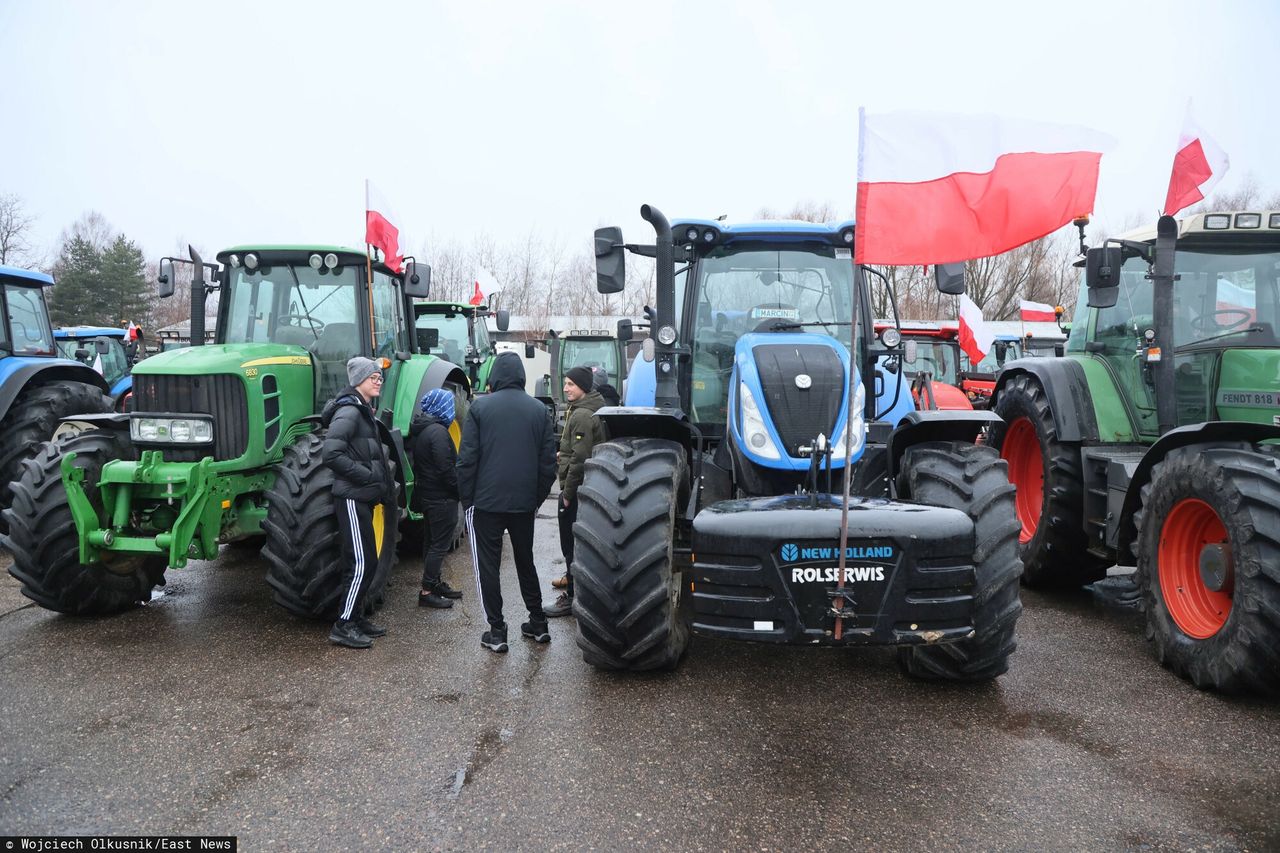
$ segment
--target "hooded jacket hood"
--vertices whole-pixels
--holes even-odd
[[[523,391],[525,387],[526,377],[522,360],[515,352],[501,352],[495,360],[488,379],[490,392],[494,392],[508,388],[517,388]]]
[[[321,422],[323,426],[328,427],[334,415],[341,406],[354,405],[369,407],[353,386],[347,386],[325,405],[321,413]]]

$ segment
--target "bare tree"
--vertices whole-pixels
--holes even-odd
[[[29,240],[29,232],[35,221],[34,217],[28,214],[20,197],[15,194],[0,195],[0,264],[13,265],[32,260],[32,247]]]

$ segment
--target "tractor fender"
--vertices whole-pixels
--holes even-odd
[[[595,416],[605,424],[610,439],[626,438],[655,438],[675,441],[687,449],[701,445],[701,437],[696,428],[683,418],[682,414],[672,410],[646,406],[607,406],[597,410]]]
[[[103,377],[90,367],[66,359],[36,358],[29,359],[18,357],[3,359],[5,369],[0,375],[0,420],[7,414],[9,409],[22,390],[31,384],[72,381],[91,385],[97,388],[105,395],[109,395],[110,389]]]
[[[908,447],[925,442],[948,441],[974,442],[982,428],[1001,423],[1001,419],[994,412],[979,410],[931,410],[920,411],[910,411],[888,438],[887,478],[890,483],[894,482],[902,456]]]
[[[1137,534],[1133,519],[1140,507],[1142,490],[1149,483],[1154,467],[1173,452],[1188,447],[1237,447],[1242,443],[1253,444],[1268,440],[1280,440],[1280,425],[1230,421],[1214,421],[1178,427],[1165,434],[1149,448],[1138,465],[1126,490],[1115,543],[1118,554],[1127,558]]]
[[[1008,381],[1016,375],[1025,374],[1033,376],[1039,383],[1050,403],[1051,413],[1059,439],[1064,442],[1096,441],[1100,436],[1084,368],[1073,358],[1052,359],[1025,358],[1008,362],[998,376],[990,400],[990,408],[994,410],[996,402]]]

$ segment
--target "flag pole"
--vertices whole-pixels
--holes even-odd
[[[376,348],[374,318],[373,285],[372,270],[372,246],[368,241],[368,215],[370,208],[370,196],[369,181],[366,177],[365,181],[366,197],[366,256],[367,286],[369,310],[369,320],[371,351],[371,356],[376,356]]]

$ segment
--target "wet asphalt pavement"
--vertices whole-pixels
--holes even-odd
[[[368,652],[335,648],[326,642],[327,626],[296,620],[272,603],[256,554],[224,549],[221,560],[170,573],[168,587],[150,606],[113,618],[79,621],[31,606],[7,572],[0,584],[0,833],[234,834],[244,849],[931,849],[1280,850],[1280,702],[1205,694],[1160,668],[1149,654],[1138,613],[1100,605],[1087,593],[1063,597],[1027,593],[1011,672],[990,686],[931,686],[900,676],[892,651],[770,647],[698,639],[677,673],[638,677],[597,673],[581,662],[570,619],[552,620],[553,643],[538,646],[517,636],[522,611],[507,548],[504,582],[512,649],[500,657],[478,647],[483,621],[465,548],[449,556],[445,577],[468,593],[450,612],[417,608],[418,560],[402,559],[380,618],[391,631]],[[560,573],[553,504],[548,501],[538,531],[539,569],[545,581]]]

